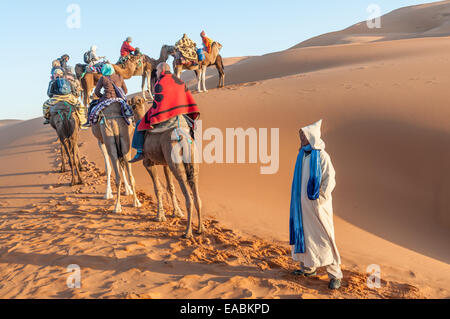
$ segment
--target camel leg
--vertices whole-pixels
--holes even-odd
[[[134,196],[134,202],[133,206],[136,208],[138,208],[142,207],[142,205],[139,200],[137,196],[137,193],[135,189],[135,179],[132,173],[132,168],[128,158],[126,158],[125,161],[126,161],[125,166],[126,171],[127,171],[131,186],[130,191],[131,189],[131,194],[129,194]]]
[[[78,165],[80,173],[81,172],[86,171],[88,170],[84,168],[81,163],[82,163],[81,160],[78,144],[76,144],[76,150]]]
[[[219,74],[219,81],[218,88],[223,88],[225,85],[225,75],[223,61],[221,56],[219,55],[216,60],[215,66]]]
[[[201,77],[202,73],[200,68],[199,70],[195,70],[195,71],[197,78],[197,87],[198,85],[197,89],[199,93],[202,93],[203,91],[201,88]]]
[[[198,215],[198,220],[199,224],[197,233],[201,235],[204,231],[204,228],[202,220],[202,213],[201,215],[202,204],[199,193],[198,184],[198,176],[195,171],[194,172],[193,176],[189,177],[189,181],[188,181],[193,194],[194,202]],[[196,169],[194,166],[192,169]]]
[[[116,213],[120,213],[122,212],[121,201],[121,188],[122,182],[121,169],[121,165],[117,156],[115,158],[111,158],[113,168],[115,173],[116,190],[116,196],[115,207],[113,212]]]
[[[111,173],[112,171],[109,156],[106,147],[107,146],[99,141],[98,144],[103,155],[105,163],[105,168],[107,179],[107,185],[105,197],[103,198],[108,200],[113,198],[112,190],[111,185]]]
[[[187,186],[187,182],[185,177],[179,174],[174,174],[177,179],[180,185],[180,187],[185,197],[187,214],[188,214],[187,223],[187,227],[185,235],[183,237],[187,239],[192,237],[192,213],[193,209],[192,204],[192,198]]]
[[[151,77],[151,73],[147,75],[147,87],[150,97],[150,98],[153,102],[154,98],[152,92]]]
[[[126,167],[123,167],[121,164],[121,170],[124,184],[125,192],[125,196],[129,196],[134,195],[133,189],[132,188],[128,182],[128,179],[126,173]],[[131,179],[130,182],[131,184]]]
[[[144,72],[142,76],[142,81],[141,85],[142,95],[145,101],[147,101],[146,95],[145,92],[145,85],[147,81],[146,82],[146,78],[147,76],[145,72]]]
[[[193,201],[189,190],[186,172],[184,165],[181,160],[179,164],[174,163],[171,157],[171,154],[165,154],[166,161],[168,162],[171,171],[179,183],[181,189],[185,198],[185,201],[187,213],[187,227],[186,232],[182,237],[187,239],[192,237],[192,221]]]
[[[75,170],[78,181],[77,180],[77,185],[81,185],[84,183],[81,174],[81,163],[80,159],[78,146],[76,142],[73,138],[71,143],[72,145],[72,150],[73,154],[72,155],[74,162],[74,170]]]
[[[181,209],[178,204],[178,200],[177,200],[175,187],[173,183],[172,173],[171,173],[169,168],[168,166],[164,166],[164,171],[166,179],[167,186],[169,197],[170,195],[173,204],[174,210],[173,217],[176,218],[182,218],[185,216],[184,215]]]
[[[208,92],[207,88],[206,87],[206,74],[207,68],[208,67],[204,66],[201,71],[201,78],[204,92]]]
[[[137,193],[135,187],[135,179],[132,172],[132,167],[130,161],[131,157],[130,136],[129,137],[130,129],[127,125],[119,125],[119,137],[120,135],[119,141],[121,150],[126,151],[123,155],[123,157],[120,161],[120,168],[121,168],[127,196],[133,195],[134,199],[134,207],[138,208],[143,206],[138,200]],[[128,184],[127,179],[125,172],[127,173],[130,184]]]
[[[76,185],[75,176],[75,165],[74,161],[72,157],[73,152],[72,151],[72,146],[70,145],[70,141],[64,141],[63,143],[62,141],[65,150],[68,157],[69,164],[71,168],[72,178],[71,182],[71,186],[72,186]]]
[[[66,171],[65,162],[64,147],[62,142],[60,140],[61,152],[61,160],[62,158],[61,167],[61,173],[65,173]]]
[[[152,165],[145,160],[144,165],[149,174],[152,179],[154,187],[155,194],[157,198],[158,208],[156,221],[161,222],[165,222],[166,220],[162,197],[162,188],[158,177],[157,168],[156,166]]]
[[[225,84],[224,85],[225,81],[225,74],[222,69],[221,71],[218,66],[217,68],[219,73],[219,83],[218,88],[223,88]]]

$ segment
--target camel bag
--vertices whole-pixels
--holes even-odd
[[[198,59],[199,61],[203,61],[205,58],[205,56],[203,52],[203,49],[198,49],[197,51]]]

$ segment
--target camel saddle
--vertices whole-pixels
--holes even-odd
[[[185,57],[181,51],[177,50],[176,51],[175,56],[175,60],[176,60],[178,64],[189,65],[193,64],[194,63],[198,64],[199,60],[197,54],[197,59],[193,59]]]
[[[54,105],[50,107],[50,114],[53,115],[62,114],[62,112],[67,112],[68,114],[68,118],[69,118],[73,115],[79,116],[78,113],[78,106],[76,105],[71,104],[65,101],[59,101]]]

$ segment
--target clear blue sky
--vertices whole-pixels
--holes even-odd
[[[300,0],[277,0],[173,1],[135,0],[124,1],[84,0],[51,0],[33,1],[15,0],[2,3],[0,14],[0,28],[2,36],[0,55],[1,70],[0,85],[2,92],[0,119],[31,119],[42,115],[41,105],[45,101],[52,60],[67,52],[71,57],[70,66],[81,62],[83,54],[93,44],[98,45],[98,54],[107,56],[112,62],[116,62],[122,42],[129,35],[135,39],[133,44],[152,57],[158,57],[162,44],[173,44],[186,32],[195,42],[200,43],[199,33],[203,28],[210,37],[219,41],[224,45],[222,55],[226,57],[237,56],[258,55],[283,50],[311,37],[325,33],[342,29],[368,18],[367,7],[374,2],[380,6],[383,14],[400,7],[427,2],[423,0],[347,0],[343,1],[331,0],[314,1]],[[67,8],[73,2],[81,7],[81,27],[77,29],[68,29],[66,21],[69,15]],[[131,91],[137,91],[141,81],[136,78],[127,82]]]

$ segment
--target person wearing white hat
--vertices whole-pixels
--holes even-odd
[[[335,238],[333,218],[332,193],[336,185],[334,168],[329,155],[325,150],[325,144],[321,137],[321,130],[322,120],[300,130],[301,148],[297,160],[292,188],[290,215],[290,241],[293,259],[300,264],[301,269],[294,272],[295,275],[310,277],[316,275],[317,267],[326,267],[330,281],[329,288],[334,290],[340,288],[343,276],[340,265],[341,259],[336,245]]]
[[[90,63],[89,66],[93,66],[101,62],[101,59],[103,59],[106,57],[98,57],[97,54],[97,47],[94,45],[92,45],[89,52]]]

